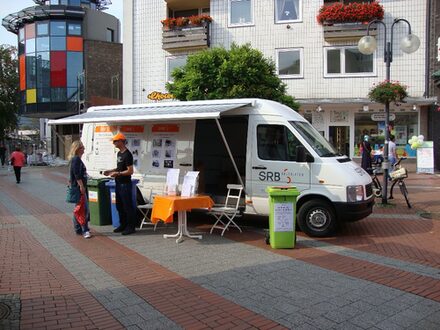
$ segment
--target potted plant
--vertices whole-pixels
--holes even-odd
[[[397,81],[390,81],[386,80],[384,81],[373,85],[369,92],[368,96],[370,100],[375,102],[384,104],[388,102],[388,103],[395,102],[395,103],[404,102],[404,100],[408,95],[407,90],[407,86],[402,84]]]
[[[212,18],[208,15],[202,14],[204,15],[194,15],[190,17],[166,18],[168,19],[161,20],[162,26],[163,24],[164,29],[169,30],[176,28],[178,28],[200,26],[205,25],[203,24],[212,22]]]
[[[340,3],[336,3],[329,5],[324,5],[320,8],[319,13],[316,18],[319,24],[326,25],[337,23],[359,23],[368,22],[375,19],[383,20],[384,12],[383,6],[376,1],[369,3],[352,3],[346,4]]]

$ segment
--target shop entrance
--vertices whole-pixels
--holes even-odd
[[[329,142],[336,148],[339,153],[345,155],[349,156],[350,154],[350,127],[348,126],[329,126]]]

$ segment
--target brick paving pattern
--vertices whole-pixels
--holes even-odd
[[[128,237],[113,234],[111,226],[92,227],[94,237],[88,241],[74,234],[71,223],[72,206],[64,203],[66,168],[25,168],[21,185],[16,185],[11,175],[0,169],[0,297],[13,297],[21,306],[19,323],[7,322],[9,328],[34,329],[63,329],[67,328],[90,329],[169,329],[176,328],[199,329],[228,329],[232,328],[279,329],[284,328],[307,329],[440,329],[440,206],[437,199],[440,185],[440,176],[410,174],[407,184],[413,209],[407,209],[398,189],[389,207],[376,206],[374,214],[365,220],[347,225],[333,238],[313,239],[299,234],[296,249],[274,250],[264,244],[264,230],[250,226],[246,226],[243,235],[230,230],[223,238],[206,232],[213,219],[195,223],[192,230],[203,232],[203,240],[186,240],[180,244],[162,238],[162,233],[174,233],[175,226],[158,227],[156,233],[150,227]],[[245,218],[240,220],[244,226],[248,225]]]

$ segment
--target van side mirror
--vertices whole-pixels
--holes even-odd
[[[297,157],[296,158],[296,162],[300,162],[302,163],[306,162],[311,163],[309,162],[314,162],[314,157],[307,153],[307,152],[304,146],[301,145],[296,147],[296,153]]]

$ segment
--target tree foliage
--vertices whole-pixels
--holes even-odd
[[[0,141],[4,138],[7,132],[16,128],[18,122],[19,94],[19,87],[18,64],[16,48],[6,45],[0,45]]]
[[[275,65],[273,60],[264,57],[260,50],[252,49],[249,44],[240,46],[233,44],[230,50],[220,47],[209,49],[189,56],[185,66],[176,69],[172,72],[173,82],[166,85],[168,91],[180,100],[198,100],[240,98],[261,98],[277,101],[297,110],[299,105],[294,98],[286,93],[286,86],[275,73]]]

